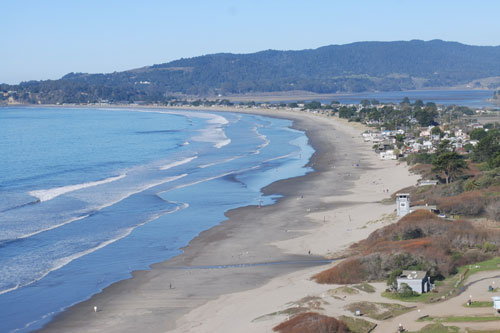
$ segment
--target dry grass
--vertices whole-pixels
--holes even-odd
[[[312,312],[308,312],[297,315],[273,328],[273,331],[283,333],[344,333],[351,332],[345,323],[334,318]]]

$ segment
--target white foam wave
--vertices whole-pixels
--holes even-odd
[[[157,182],[150,183],[135,190],[127,193],[117,199],[102,205],[90,208],[92,210],[101,210],[105,208],[109,207],[133,195],[162,184],[174,181],[182,178],[187,176],[189,174],[181,174],[181,175],[165,178]],[[21,235],[16,237],[16,239],[21,239],[30,237],[41,233],[47,231],[69,224],[73,222],[87,218],[90,215],[83,215],[85,216],[76,217],[55,225],[39,230],[26,234]]]
[[[66,193],[71,192],[82,189],[96,186],[116,181],[125,177],[126,177],[126,174],[122,174],[122,175],[111,177],[98,181],[90,182],[79,184],[71,185],[49,189],[40,190],[36,190],[28,192],[28,194],[37,198],[42,202],[48,201]]]
[[[224,131],[221,127],[210,126],[210,127],[203,129],[199,131],[200,135],[193,137],[192,139],[199,142],[206,142],[213,143],[215,148],[219,149],[231,143],[231,139],[227,138]]]
[[[253,129],[257,136],[258,137],[264,141],[261,145],[258,146],[256,152],[255,150],[254,154],[260,154],[260,151],[264,148],[270,144],[270,140],[268,139],[266,135],[264,135],[258,131],[258,127],[254,127]]]
[[[198,157],[196,156],[191,156],[193,157],[186,158],[186,159],[174,162],[168,164],[159,168],[161,170],[166,170],[172,168],[176,166],[182,165],[190,162],[196,159]]]
[[[83,215],[85,216],[76,217],[63,222],[59,224],[48,227],[37,231],[19,236],[17,239],[21,239],[30,237],[50,230],[55,229],[64,225],[80,220],[87,218],[87,217],[91,215]]]
[[[279,156],[262,161],[264,162],[268,162],[281,159],[287,158],[295,156],[296,156],[300,153],[294,152],[292,153],[291,153],[284,155]]]
[[[44,272],[39,276],[31,281],[24,284],[18,284],[14,287],[4,290],[0,290],[0,295],[32,284],[42,279],[50,273],[59,269],[63,267],[73,261],[79,258],[92,253],[128,236],[137,228],[157,219],[158,218],[163,215],[173,213],[186,208],[190,206],[186,203],[180,203],[174,210],[164,213],[155,215],[151,218],[137,225],[125,229],[116,237],[112,239],[105,241],[98,245],[94,247],[54,261],[51,268]],[[177,203],[176,201],[171,203]]]
[[[214,147],[219,149],[231,143],[231,140],[227,138],[222,127],[230,122],[226,118],[220,115],[211,113],[207,111],[196,111],[158,110],[148,109],[150,110],[141,109],[143,110],[133,109],[124,109],[128,111],[148,113],[155,113],[179,115],[187,117],[206,119],[208,124],[214,126],[209,126],[206,128],[199,131],[202,134],[192,139],[197,141],[214,143]]]
[[[202,165],[199,166],[199,168],[206,168],[212,166],[221,164],[235,160],[242,157],[243,156],[236,156],[231,158],[230,158],[223,160],[222,160],[215,162],[209,163]]]
[[[0,290],[0,295],[4,294],[5,293],[9,293],[7,292],[13,291],[21,287],[22,287],[19,283],[14,286],[14,287],[3,290]]]
[[[231,139],[227,139],[222,141],[221,141],[215,144],[214,147],[219,149],[231,143]]]
[[[213,180],[221,178],[227,176],[235,174],[237,174],[251,170],[257,169],[261,167],[260,165],[256,165],[251,167],[239,170],[235,170],[231,171],[221,174],[215,176],[209,177],[202,179],[193,182],[180,185],[159,193],[160,194],[187,187],[199,184],[204,182]]]

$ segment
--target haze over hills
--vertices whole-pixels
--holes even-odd
[[[269,50],[250,54],[240,54],[220,53],[179,60],[122,72],[103,74],[70,73],[58,80],[24,82],[18,85],[0,85],[0,91],[16,91],[16,101],[30,103],[89,103],[105,100],[116,102],[145,101],[160,102],[172,95],[208,96],[301,90],[322,93],[407,90],[432,87],[448,87],[471,83],[477,87],[497,88],[500,84],[500,46],[474,46],[438,40],[427,41],[414,40],[389,42],[360,42],[342,45],[331,45],[312,50],[288,51]],[[487,79],[480,83],[476,80]]]

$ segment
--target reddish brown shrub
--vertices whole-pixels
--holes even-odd
[[[329,269],[328,269],[313,276],[313,277],[318,283],[325,284],[339,284],[358,283],[363,281],[366,277],[366,275],[359,259],[357,258],[350,258]]]
[[[273,328],[273,331],[283,333],[346,333],[351,332],[345,323],[332,317],[325,316],[314,312],[308,312],[306,313],[299,314]]]
[[[475,216],[479,215],[483,212],[485,208],[486,202],[481,191],[472,191],[468,192],[465,192],[455,196],[447,197],[434,198],[439,210],[449,214],[458,214],[471,216]]]
[[[429,271],[434,275],[440,274],[446,276],[454,272],[457,266],[482,260],[492,256],[483,245],[487,243],[497,248],[500,246],[500,238],[498,232],[474,227],[471,223],[463,220],[447,221],[426,210],[418,210],[403,217],[396,223],[374,231],[368,238],[351,247],[359,256],[350,258],[327,270],[317,274],[313,277],[319,283],[346,284],[370,280],[375,280],[388,277],[394,270],[415,267]],[[478,248],[483,250],[470,251]]]

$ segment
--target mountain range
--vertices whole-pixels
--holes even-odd
[[[248,54],[219,53],[178,60],[131,70],[104,74],[70,73],[57,80],[23,82],[18,85],[0,85],[0,91],[16,91],[16,100],[31,103],[85,103],[106,100],[114,102],[147,101],[161,102],[173,95],[206,97],[224,95],[292,91],[296,90],[320,93],[408,90],[435,87],[449,87],[467,84],[477,87],[497,88],[500,84],[500,46],[475,46],[439,40],[424,41],[414,40],[387,42],[360,42],[342,45],[333,45],[312,49],[296,51],[282,51],[270,50]]]

